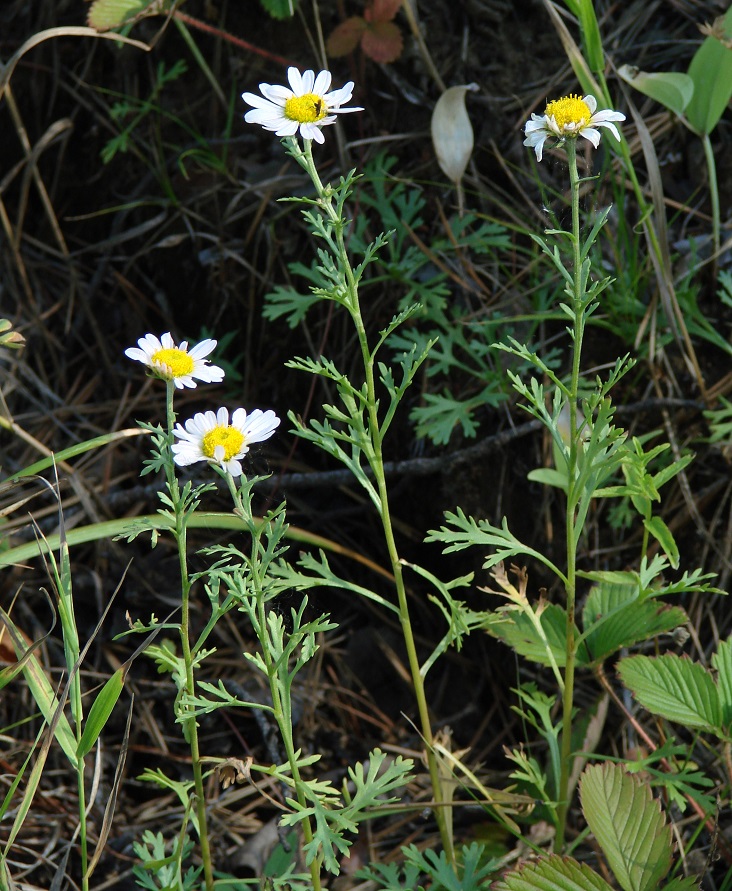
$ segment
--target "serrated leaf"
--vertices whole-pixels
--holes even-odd
[[[658,801],[653,798],[650,787],[636,776],[628,774],[619,764],[607,763],[587,767],[580,782],[580,793],[584,816],[602,850],[617,881],[625,891],[655,891],[672,866],[672,845],[671,828],[667,824]]]
[[[368,26],[364,18],[360,16],[352,16],[336,26],[328,37],[326,45],[329,56],[336,58],[346,55],[356,49]]]
[[[683,114],[694,93],[694,82],[688,74],[677,72],[662,72],[650,73],[642,71],[632,65],[622,65],[618,71],[619,76],[635,89],[658,102],[679,116]]]
[[[662,891],[693,891],[693,889],[698,889],[700,886],[698,877],[691,875],[693,876],[677,877],[673,879],[663,887]]]
[[[722,723],[728,730],[732,724],[732,637],[720,643],[717,650],[712,657],[712,666],[717,672],[717,688],[719,697]]]
[[[514,871],[504,875],[503,879],[492,886],[493,891],[612,891],[611,886],[588,866],[568,857],[562,857],[554,854],[526,864]]]
[[[584,640],[591,662],[596,664],[601,662],[620,649],[651,638],[663,633],[668,633],[689,621],[686,613],[679,607],[669,607],[653,598],[640,600],[638,580],[629,583],[625,573],[617,573],[621,577],[626,576],[620,583],[604,580],[592,588],[583,609]]]
[[[88,11],[87,20],[89,26],[100,32],[118,28],[124,24],[129,24],[144,16],[158,14],[163,8],[163,0],[94,0]]]
[[[651,712],[688,727],[716,732],[721,727],[721,710],[717,688],[711,676],[701,665],[683,657],[669,653],[658,657],[634,656],[620,661],[618,671],[623,683],[628,687],[642,705]]]
[[[386,22],[392,20],[396,15],[402,4],[403,0],[372,0],[365,10],[364,15],[367,21],[372,22]]]
[[[486,632],[501,640],[513,649],[518,654],[541,665],[550,666],[551,660],[547,651],[547,643],[556,663],[560,667],[566,663],[566,611],[557,604],[547,604],[541,613],[539,621],[546,638],[546,644],[527,614],[516,609],[506,612],[501,611],[501,619],[486,626]],[[589,660],[585,647],[581,644],[576,655],[577,664],[588,664]]]
[[[479,90],[477,84],[450,87],[439,98],[434,108],[431,120],[431,131],[432,141],[440,168],[453,183],[457,183],[461,180],[472,153],[474,142],[473,130],[465,104],[466,92]]]
[[[400,29],[393,21],[376,21],[369,24],[362,37],[361,44],[364,54],[379,64],[387,64],[396,60],[401,54],[403,47],[403,39]]]

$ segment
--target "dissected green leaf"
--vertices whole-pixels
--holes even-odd
[[[662,520],[660,516],[652,516],[643,520],[646,529],[658,542],[669,559],[671,566],[676,570],[679,565],[679,554],[678,547],[672,534],[666,523]]]
[[[669,871],[672,861],[672,843],[671,828],[667,823],[658,801],[653,798],[650,788],[637,777],[626,772],[620,764],[606,763],[587,767],[580,782],[580,792],[584,816],[614,875],[624,891],[657,891],[661,881]]]
[[[732,97],[732,49],[730,45],[732,38],[732,5],[720,22],[722,34],[707,37],[692,59],[688,72],[694,84],[694,94],[686,109],[686,118],[693,129],[701,135],[708,135],[713,131]]]
[[[504,875],[503,879],[492,886],[493,891],[612,891],[611,886],[588,866],[568,857],[561,857],[554,854],[525,864],[515,870]]]
[[[622,65],[618,71],[620,77],[638,91],[660,103],[679,116],[683,115],[694,93],[694,82],[688,74],[677,72],[644,72],[632,65]]]
[[[692,728],[719,731],[721,724],[721,710],[717,688],[710,674],[699,664],[670,652],[659,657],[633,656],[621,661],[618,670],[623,683],[630,689],[641,704],[652,713]]]

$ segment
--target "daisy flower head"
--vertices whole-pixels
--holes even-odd
[[[248,414],[244,408],[236,408],[229,419],[228,409],[221,407],[215,414],[212,410],[196,414],[182,425],[177,423],[173,432],[178,441],[171,446],[176,465],[185,466],[201,461],[217,464],[235,478],[243,474],[240,459],[244,457],[253,443],[261,442],[271,437],[281,421],[272,410],[263,411],[258,408]]]
[[[129,348],[124,352],[129,358],[147,365],[154,375],[164,380],[173,382],[178,389],[197,387],[196,380],[208,383],[218,383],[224,379],[224,369],[210,364],[206,358],[217,345],[217,340],[205,339],[190,349],[185,341],[176,345],[169,331],[159,338],[149,333],[138,341],[138,347]]]
[[[243,93],[241,98],[253,108],[245,114],[245,121],[258,124],[279,136],[295,136],[299,132],[302,138],[324,143],[322,128],[335,122],[338,114],[362,111],[361,107],[341,107],[351,100],[354,84],[351,80],[339,89],[329,91],[332,75],[328,70],[322,70],[316,76],[313,70],[307,70],[302,73],[295,67],[290,67],[287,74],[290,87],[263,83],[259,85],[262,96],[247,92]]]
[[[568,138],[576,138],[581,135],[593,144],[594,148],[598,148],[601,136],[598,127],[607,127],[619,141],[620,135],[614,121],[625,121],[625,114],[609,109],[597,111],[597,101],[593,95],[582,96],[571,94],[548,103],[543,115],[532,114],[524,129],[526,138],[522,144],[535,150],[537,161],[541,161],[545,141],[550,137],[555,137],[562,141]]]

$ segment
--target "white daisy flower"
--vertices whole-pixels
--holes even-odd
[[[183,425],[177,423],[172,433],[180,440],[171,446],[175,463],[182,467],[201,461],[211,462],[219,465],[234,477],[242,475],[242,466],[240,462],[253,443],[260,442],[270,438],[281,422],[272,409],[265,412],[257,408],[249,414],[242,408],[235,409],[230,420],[228,410],[222,407],[215,414],[212,410],[196,414]]]
[[[332,76],[328,70],[321,70],[316,77],[312,70],[307,70],[301,74],[297,68],[290,67],[287,74],[290,87],[260,83],[259,88],[264,97],[248,92],[242,94],[242,99],[254,108],[245,114],[245,121],[258,124],[279,136],[295,136],[299,132],[303,138],[321,143],[325,140],[320,128],[335,122],[337,114],[361,111],[360,107],[340,107],[351,100],[354,84],[350,81],[340,88],[329,92]]]
[[[195,388],[197,380],[209,383],[217,383],[224,379],[224,370],[217,366],[209,365],[206,358],[217,345],[217,341],[212,339],[203,340],[189,351],[187,342],[176,345],[170,333],[166,333],[159,339],[150,333],[138,340],[138,347],[125,349],[125,355],[148,366],[157,377],[172,382],[180,389],[184,387]]]
[[[576,138],[581,135],[593,144],[594,148],[598,148],[601,136],[598,127],[607,127],[619,141],[620,135],[613,121],[625,121],[625,114],[608,109],[597,112],[597,101],[594,96],[588,95],[582,98],[574,94],[547,103],[544,115],[532,114],[525,127],[526,138],[523,144],[534,149],[536,153],[537,161],[541,161],[545,140],[553,136],[562,141],[568,138]]]

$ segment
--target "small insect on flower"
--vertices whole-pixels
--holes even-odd
[[[290,67],[287,74],[290,87],[260,83],[259,88],[264,97],[248,92],[243,93],[241,98],[253,108],[244,115],[248,123],[260,124],[264,129],[275,132],[279,136],[295,136],[299,132],[302,138],[324,143],[322,128],[335,122],[338,114],[362,111],[361,107],[341,107],[351,99],[355,83],[349,81],[340,89],[329,91],[333,75],[327,70],[320,71],[317,76],[311,69],[301,73],[296,67]]]
[[[614,121],[625,121],[625,114],[608,109],[597,111],[597,101],[594,96],[588,95],[582,98],[575,93],[547,103],[544,115],[532,114],[524,129],[526,138],[522,144],[535,150],[537,161],[541,161],[546,140],[554,136],[562,142],[569,138],[576,138],[581,135],[598,148],[601,136],[598,127],[606,127],[619,141],[620,135]]]
[[[264,411],[257,409],[248,414],[244,408],[236,408],[230,419],[227,408],[219,408],[217,412],[209,411],[196,414],[183,425],[177,423],[173,432],[179,441],[171,446],[176,465],[185,466],[201,461],[217,464],[235,478],[242,474],[241,458],[245,456],[253,443],[264,441],[271,437],[281,422],[273,410]]]
[[[217,345],[217,340],[206,339],[188,350],[188,345],[185,341],[177,345],[168,331],[160,339],[150,333],[138,340],[138,347],[129,348],[124,352],[128,358],[144,363],[156,377],[174,383],[177,388],[196,388],[196,380],[208,383],[218,383],[224,379],[224,369],[210,364],[206,358]]]

